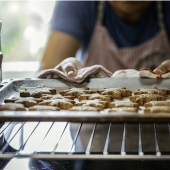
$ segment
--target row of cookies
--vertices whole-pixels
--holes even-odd
[[[147,113],[170,113],[170,101],[151,101],[147,103],[145,103],[144,107],[145,105],[144,112]]]
[[[19,90],[19,96],[15,96],[11,98],[3,100],[5,104],[0,104],[0,111],[25,111],[29,109],[30,111],[32,110],[59,110],[58,108],[54,107],[44,107],[37,105],[44,100],[41,99],[42,94],[46,94],[55,95],[56,93],[56,89],[54,88],[49,88],[44,85],[45,84],[40,84],[39,86],[33,87],[21,86]],[[37,106],[37,109],[36,108]]]
[[[132,91],[125,88],[111,88],[96,90],[91,90],[87,88],[68,88],[70,89],[60,91],[59,94],[56,94],[56,89],[48,88],[43,85],[40,85],[36,87],[25,87],[20,90],[20,97],[14,97],[11,99],[5,99],[5,105],[0,105],[0,110],[9,110],[10,107],[12,111],[13,110],[31,110],[29,111],[36,110],[59,110],[61,109],[75,111],[79,110],[88,111],[99,111],[107,109],[111,112],[123,112],[121,111],[130,112],[138,112],[139,106],[151,101],[166,100],[167,96],[170,92],[167,90],[161,90],[156,88],[150,89],[140,89],[132,94]],[[129,97],[128,101],[121,100],[125,97]],[[20,106],[15,105],[17,104],[20,105]],[[113,100],[118,99],[115,101]],[[16,108],[13,107],[16,106]]]
[[[20,90],[20,97],[13,97],[12,99],[8,99],[4,100],[5,106],[4,105],[0,106],[0,110],[25,110],[21,107],[21,104],[30,111],[33,110],[40,110],[47,109],[54,110],[54,106],[56,111],[61,109],[68,110],[86,110],[99,111],[109,107],[113,107],[114,104],[112,103],[114,99],[120,99],[123,97],[131,96],[132,92],[123,88],[117,88],[103,89],[99,91],[91,90],[88,88],[71,88],[67,90],[60,91],[57,95],[55,89],[48,88],[42,85],[40,85],[36,87],[25,87],[21,89]],[[16,104],[20,104],[20,105],[16,105]],[[16,106],[16,108],[13,107]]]
[[[155,87],[155,88],[150,89],[146,89],[142,88],[132,93],[132,91],[125,88],[114,88],[102,89],[100,90],[95,93],[89,94],[91,93],[85,94],[79,94],[74,97],[78,97],[78,102],[76,102],[74,108],[70,109],[73,110],[81,110],[83,106],[83,110],[87,109],[85,108],[84,107],[87,106],[92,106],[97,108],[100,110],[106,109],[106,107],[109,112],[133,112],[137,113],[139,108],[139,106],[143,106],[144,104],[149,102],[152,101],[165,101],[167,100],[167,96],[170,92],[170,90],[159,89]],[[66,91],[59,93],[65,96],[70,95],[74,96],[74,92],[75,90],[76,92],[76,88],[69,90],[64,90]],[[114,101],[114,99],[121,99],[124,97],[129,97],[129,101],[119,100]]]

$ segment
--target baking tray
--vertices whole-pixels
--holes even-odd
[[[49,87],[55,88],[59,91],[67,88],[71,86],[74,87],[88,87],[92,89],[110,88],[125,87],[131,90],[136,90],[140,88],[150,88],[157,87],[161,89],[170,89],[170,83],[169,79],[159,79],[137,78],[98,78],[86,79],[82,84],[72,83],[68,82],[62,79],[48,79],[28,78],[25,79],[12,79],[4,80],[1,85],[0,94],[0,103],[3,103],[4,99],[9,98],[14,95],[18,95],[19,88],[22,86],[26,86],[35,87],[41,84],[43,84]],[[164,113],[156,114],[143,114],[143,115],[131,113],[125,113],[103,114],[100,112],[89,112],[85,111],[85,112],[81,111],[77,112],[63,111],[55,111],[42,112],[38,111],[32,112],[24,111],[4,111],[0,113],[0,122],[10,121],[14,121],[18,122],[23,121],[57,121],[64,122],[68,121],[75,122],[170,122],[170,114],[162,114]]]

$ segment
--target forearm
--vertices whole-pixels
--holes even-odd
[[[76,39],[73,37],[69,35],[64,33],[52,31],[50,35],[48,40],[44,54],[42,60],[40,67],[40,70],[49,69],[49,68],[53,68],[65,59],[69,57],[74,57],[80,45],[80,42]]]

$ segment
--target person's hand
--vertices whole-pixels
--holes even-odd
[[[70,77],[75,77],[77,74],[77,70],[82,68],[83,66],[77,59],[73,57],[69,57],[69,58],[64,59],[61,63],[56,66],[55,69],[57,69],[64,72],[64,73]]]
[[[153,72],[160,75],[167,73],[169,70],[170,72],[170,60],[165,60],[165,61],[161,63],[161,65],[154,69]]]

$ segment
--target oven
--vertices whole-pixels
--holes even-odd
[[[94,112],[70,112],[62,110],[64,111],[49,112],[51,111],[44,112],[36,111],[32,112],[22,111],[0,111],[0,117],[1,123],[0,136],[1,152],[0,156],[1,164],[1,170],[10,161],[14,159],[21,161],[25,159],[29,159],[28,167],[31,169],[38,169],[40,161],[51,165],[57,169],[80,169],[88,169],[92,170],[97,169],[164,169],[169,169],[170,149],[170,114],[147,114],[121,113],[109,114]],[[43,79],[31,78],[29,79],[15,79],[3,80],[1,84],[0,95],[0,102],[3,103],[5,99],[10,97],[19,93],[19,89],[22,85],[26,85],[30,87],[35,87],[41,84],[45,84],[48,87],[56,88],[58,90],[66,89],[71,86],[74,87],[88,87],[93,89],[97,89],[115,87],[125,87],[128,89],[135,90],[141,88],[151,88],[156,87],[169,90],[170,84],[168,79],[163,80],[159,79],[135,78],[95,78],[89,79],[80,84],[68,82],[62,79]]]

